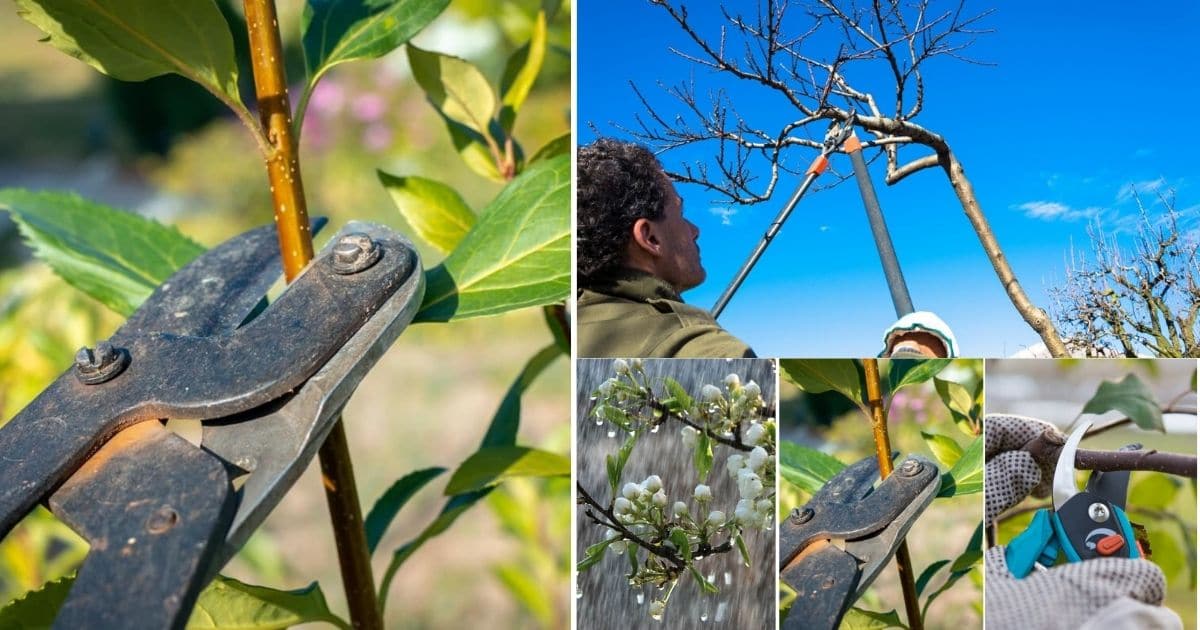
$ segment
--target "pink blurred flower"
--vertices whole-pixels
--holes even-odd
[[[324,115],[333,115],[338,113],[344,105],[346,96],[344,88],[338,83],[330,79],[326,78],[315,87],[311,96],[309,104],[310,109]]]
[[[363,131],[362,138],[363,145],[369,150],[377,152],[385,150],[391,146],[393,138],[393,134],[391,129],[387,124],[381,123],[375,123],[370,125]]]
[[[362,122],[370,123],[378,121],[387,110],[387,104],[384,98],[377,93],[367,92],[354,97],[351,107],[353,115]]]

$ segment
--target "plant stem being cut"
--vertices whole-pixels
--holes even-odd
[[[882,479],[886,479],[893,471],[890,441],[888,433],[886,413],[884,409],[883,398],[879,369],[877,359],[863,359],[866,390],[871,414],[872,426],[878,461]],[[904,597],[908,626],[913,630],[923,630],[923,622],[918,595],[916,591],[911,559],[905,540],[899,542],[895,556],[902,590]]]
[[[292,134],[290,109],[277,14],[273,0],[244,0],[244,6],[259,115],[269,143],[269,154],[264,156],[271,190],[285,277],[289,282],[299,275],[313,257],[313,247],[296,143]],[[319,452],[323,481],[338,552],[343,582],[353,626],[358,629],[381,630],[383,625],[375,589],[361,511],[346,434],[339,416]]]

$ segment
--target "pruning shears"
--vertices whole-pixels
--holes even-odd
[[[0,430],[0,538],[39,503],[46,503],[52,512],[88,540],[91,548],[55,621],[55,628],[183,628],[201,589],[236,552],[306,468],[361,379],[415,316],[425,289],[420,259],[410,242],[385,227],[352,222],[270,305],[264,296],[282,271],[274,225],[250,230],[201,255],[165,281],[108,341],[79,351],[74,364]],[[201,419],[203,428],[199,447],[163,427],[163,418]]]
[[[1130,471],[1092,472],[1083,491],[1078,488],[1075,478],[1075,463],[1078,446],[1092,422],[1085,422],[1071,433],[1061,450],[1055,467],[1052,489],[1052,508],[1038,510],[1029,526],[1008,544],[1004,555],[1009,570],[1016,578],[1024,578],[1035,569],[1044,570],[1064,558],[1067,563],[1103,557],[1140,558],[1143,554],[1125,510]]]
[[[823,486],[804,507],[795,509],[780,526],[780,578],[796,591],[797,596],[781,627],[787,630],[811,629],[816,630],[836,629],[845,613],[863,594],[893,557],[908,531],[937,494],[940,484],[939,470],[932,462],[917,456],[909,456],[885,479],[876,484],[880,474],[878,458],[871,456],[845,468]]]

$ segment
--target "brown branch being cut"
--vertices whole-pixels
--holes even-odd
[[[1160,472],[1193,479],[1197,477],[1197,456],[1175,453],[1160,452],[1154,449],[1134,451],[1106,451],[1079,449],[1076,454],[1075,467],[1082,470],[1093,470],[1103,472],[1129,470]],[[1038,461],[1056,461],[1063,447],[1061,437],[1053,432],[1048,431],[1024,445],[1023,450],[1028,452]]]

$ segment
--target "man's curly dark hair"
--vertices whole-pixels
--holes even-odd
[[[578,150],[577,171],[577,266],[579,286],[590,287],[622,264],[633,225],[640,218],[658,220],[663,216],[666,193],[663,184],[661,164],[649,149],[640,145],[608,138],[602,138]]]

